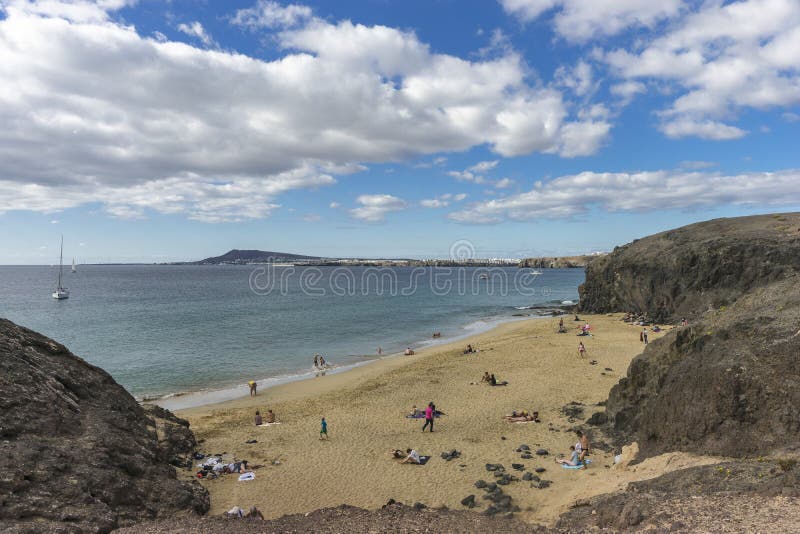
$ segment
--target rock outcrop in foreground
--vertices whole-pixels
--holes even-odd
[[[688,327],[679,327],[649,346],[631,363],[626,376],[612,390],[604,413],[589,420],[596,424],[608,419],[609,429],[622,442],[639,441],[640,458],[675,450],[737,457],[800,452],[800,324],[800,213],[708,221],[642,239],[590,264],[581,294],[581,309],[595,311],[635,311],[664,320],[684,316],[692,318]]]
[[[104,371],[73,355],[62,344],[0,318],[0,498],[0,522],[5,532],[107,532],[117,527],[187,511],[205,513],[209,507],[209,495],[196,481],[178,479],[174,465],[185,465],[196,444],[186,422],[163,410],[146,411]]]

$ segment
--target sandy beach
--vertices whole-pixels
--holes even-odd
[[[478,497],[478,512],[487,507],[474,485],[476,480],[494,481],[484,464],[501,462],[510,473],[521,476],[510,464],[523,463],[527,472],[543,466],[547,471],[537,475],[553,484],[541,490],[520,479],[503,488],[522,510],[517,516],[529,522],[550,523],[577,500],[622,488],[630,481],[654,477],[671,470],[718,460],[675,452],[648,460],[632,468],[612,467],[615,453],[593,448],[588,470],[566,470],[555,464],[554,458],[566,454],[577,439],[572,430],[592,415],[644,345],[639,340],[639,328],[625,323],[617,315],[581,316],[592,325],[592,337],[575,337],[579,323],[565,315],[566,334],[557,334],[558,318],[534,319],[505,324],[485,333],[449,344],[430,347],[413,356],[392,357],[343,373],[282,385],[225,403],[184,410],[177,414],[189,420],[203,452],[245,459],[259,466],[254,481],[239,482],[234,474],[202,482],[212,495],[212,514],[219,514],[235,506],[256,506],[269,518],[344,504],[376,509],[390,500],[461,509],[460,500],[471,493]],[[431,400],[445,415],[436,420],[434,433],[421,432],[423,420],[405,418],[413,404],[422,409]],[[432,457],[425,466],[402,465],[388,457],[388,450],[410,448]],[[508,423],[501,418],[516,408],[539,412],[541,423]],[[254,411],[273,408],[281,424],[268,427],[253,426]],[[549,455],[523,461],[515,450],[521,444],[549,450]],[[485,370],[510,383],[504,387],[491,387],[479,382]],[[581,403],[584,413],[571,421],[562,409],[570,403]],[[330,440],[319,441],[320,419],[326,417]],[[447,462],[439,455],[456,448],[462,457]],[[461,352],[468,343],[481,351],[467,356]],[[579,340],[587,347],[586,357],[578,356]],[[650,332],[651,343],[664,335]]]

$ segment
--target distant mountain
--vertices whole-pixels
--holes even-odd
[[[253,250],[242,250],[234,249],[220,256],[207,258],[193,263],[200,264],[243,264],[256,263],[279,262],[288,262],[314,260],[318,260],[321,258],[314,256],[309,256],[280,252]]]

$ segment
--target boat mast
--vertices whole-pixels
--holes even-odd
[[[62,282],[63,262],[63,234],[61,237],[60,265],[59,268],[59,274],[58,289],[60,290],[62,286]]]

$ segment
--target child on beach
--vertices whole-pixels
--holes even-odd
[[[255,414],[254,422],[256,426],[259,426],[263,424],[263,419],[259,411],[256,411]]]
[[[582,359],[585,355],[586,351],[586,349],[582,342],[579,342],[579,348],[578,346],[579,355]]]
[[[323,440],[327,440],[328,438],[327,423],[325,418],[323,417],[321,420],[320,438],[318,439]]]
[[[265,422],[268,423],[275,423],[276,421],[276,417],[272,409],[268,409],[268,411],[265,417]]]
[[[250,380],[248,383],[250,394],[250,396],[256,396],[257,392],[256,394],[257,385],[256,381]]]

